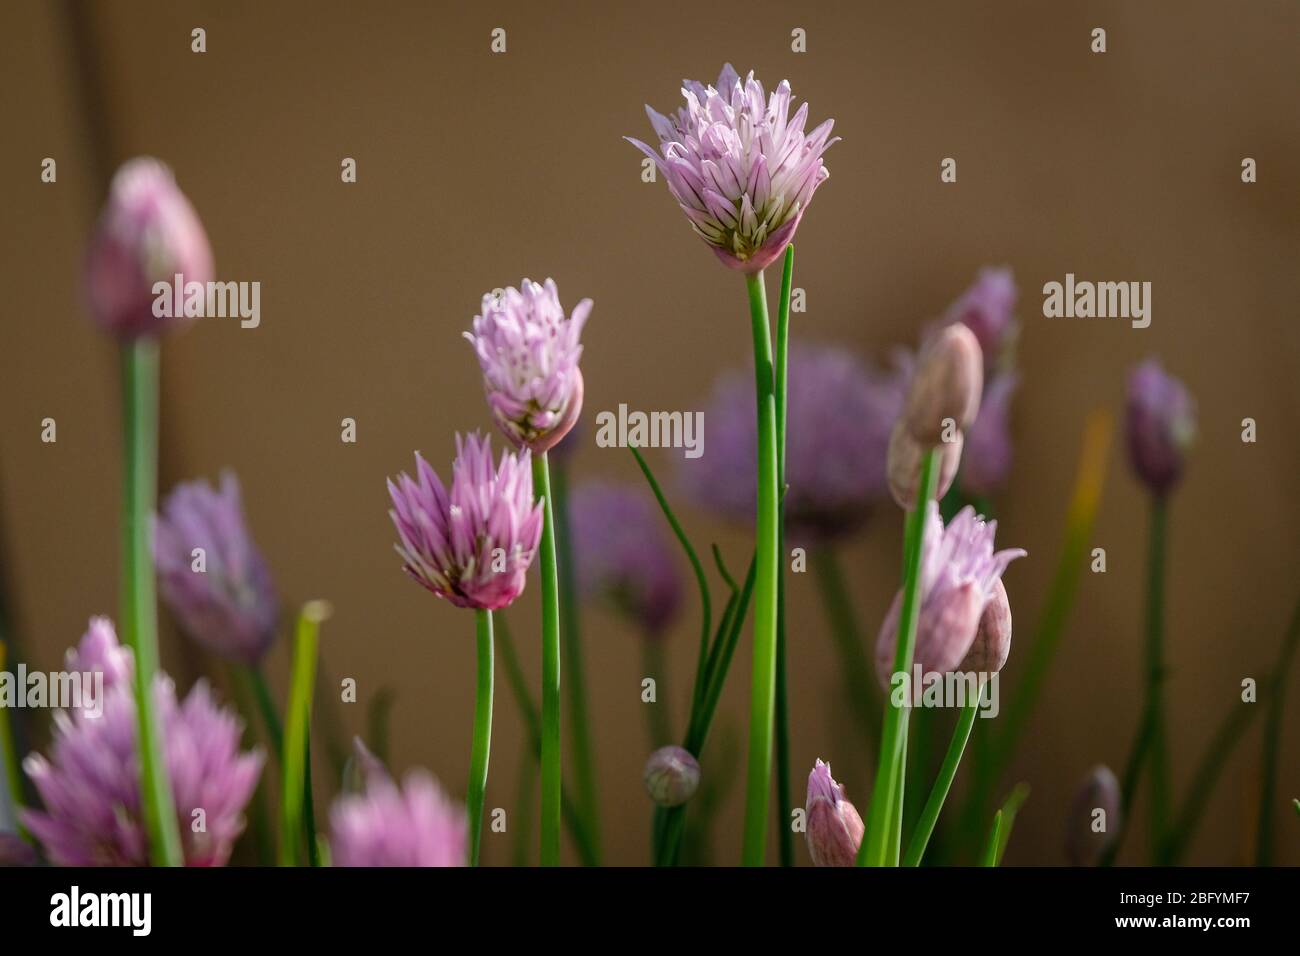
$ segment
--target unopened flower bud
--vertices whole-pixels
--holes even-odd
[[[178,187],[169,168],[152,158],[138,158],[125,163],[114,176],[106,203],[90,243],[85,266],[85,279],[91,313],[100,327],[124,339],[156,334],[184,320],[183,300],[185,285],[194,282],[205,284],[213,279],[213,260],[208,238],[192,205]],[[155,283],[165,282],[172,300],[162,317],[155,315]]]
[[[864,824],[854,805],[844,798],[843,788],[832,778],[830,765],[818,759],[808,779],[806,811],[806,837],[811,858],[817,867],[848,867],[853,865],[864,834]]]
[[[1066,854],[1071,866],[1096,866],[1118,835],[1121,823],[1121,796],[1119,784],[1113,772],[1105,765],[1098,765],[1091,770],[1073,799],[1067,821]]]
[[[975,639],[958,669],[963,672],[974,672],[982,674],[990,674],[1000,672],[1009,657],[1012,635],[1012,616],[1005,587],[999,578],[981,616]]]
[[[647,792],[655,803],[665,807],[674,807],[685,803],[696,792],[700,777],[700,769],[697,761],[689,752],[678,746],[670,745],[657,749],[648,759],[644,769],[643,778]]]
[[[1126,430],[1129,453],[1132,466],[1139,479],[1157,495],[1167,494],[1181,478],[1187,452],[1194,440],[1196,432],[1195,403],[1182,383],[1163,371],[1158,361],[1151,359],[1138,366],[1131,374],[1128,387]]]
[[[922,676],[932,673],[943,674],[957,670],[970,649],[977,632],[985,601],[984,594],[976,584],[968,581],[939,591],[923,602],[919,613],[912,666],[920,667]],[[878,636],[876,656],[877,672],[882,688],[889,692],[893,676],[901,611],[902,591],[896,594]]]
[[[900,506],[909,511],[915,510],[924,454],[929,450],[912,437],[901,418],[895,425],[891,434],[887,455],[886,470],[891,494]],[[942,498],[952,485],[960,465],[965,437],[958,431],[950,442],[938,442],[939,461],[938,466],[939,472],[935,498]]]
[[[911,436],[923,446],[935,446],[943,440],[950,420],[958,430],[964,431],[973,423],[978,413],[983,386],[983,355],[975,334],[963,324],[955,323],[944,327],[922,351],[903,411],[903,419]]]

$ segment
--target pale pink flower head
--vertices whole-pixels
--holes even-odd
[[[969,505],[961,510],[945,528],[939,513],[937,502],[928,502],[920,570],[920,606],[913,660],[924,675],[958,670],[971,651],[987,608],[994,601],[1005,601],[1005,592],[998,587],[1002,575],[1010,562],[1028,553],[1022,549],[993,550],[997,522],[982,520]],[[879,633],[876,651],[877,672],[883,689],[891,689],[902,600],[901,589],[897,594]],[[1010,645],[1010,609],[999,604],[999,617],[988,624],[998,632],[973,660],[1005,662],[1001,649]]]
[[[864,833],[864,824],[854,805],[845,798],[843,787],[833,779],[830,765],[818,759],[808,779],[806,809],[806,837],[813,864],[819,867],[853,867]]]
[[[560,442],[579,419],[583,400],[583,379],[579,363],[583,348],[579,338],[592,308],[592,300],[583,298],[568,317],[562,308],[554,280],[548,279],[541,285],[524,278],[519,290],[512,287],[483,295],[480,315],[474,317],[472,331],[464,333],[475,349],[483,374],[485,391],[495,423],[516,449],[528,448],[535,454],[542,454]]]
[[[777,259],[791,240],[816,189],[830,176],[821,157],[838,138],[831,138],[832,119],[806,134],[807,104],[801,104],[791,117],[792,88],[784,79],[769,97],[751,70],[743,82],[731,64],[724,65],[715,87],[686,79],[681,90],[687,104],[670,117],[645,107],[659,142],[659,150],[629,136],[627,140],[651,157],[694,229],[725,265],[749,274],[760,271]]]
[[[142,809],[134,679],[109,678],[130,655],[118,646],[110,624],[97,620],[76,651],[68,654],[70,666],[106,671],[103,710],[97,717],[88,709],[55,713],[53,742],[48,757],[30,754],[22,764],[42,800],[45,809],[24,811],[20,817],[53,864],[71,866],[146,866],[150,860],[148,837]],[[239,748],[243,726],[235,714],[217,705],[206,683],[199,681],[184,700],[178,702],[173,681],[160,671],[152,687],[162,742],[163,755],[175,807],[186,866],[224,865],[244,827],[243,811],[254,790],[264,762],[261,751],[244,752]],[[201,810],[204,828],[196,830],[197,810]]]
[[[393,507],[389,513],[400,538],[394,549],[402,556],[406,573],[424,587],[459,607],[494,610],[508,606],[524,590],[527,572],[538,547],[542,530],[543,505],[534,501],[529,451],[502,453],[499,466],[494,468],[489,439],[476,433],[465,437],[456,435],[457,457],[453,464],[450,490],[417,452],[415,478],[403,473],[387,483]]]
[[[215,273],[209,240],[194,209],[177,185],[169,168],[153,158],[136,158],[123,165],[113,177],[108,198],[92,237],[85,262],[85,282],[90,309],[99,327],[123,339],[158,334],[170,326],[184,321],[183,292],[186,282],[208,283]],[[172,295],[169,318],[154,315],[155,283],[164,282],[174,293],[179,274],[181,296]]]
[[[427,771],[412,770],[400,785],[385,775],[373,774],[367,779],[364,793],[343,795],[336,800],[330,813],[332,863],[340,867],[457,867],[466,865],[468,853],[468,823],[464,808],[452,802]]]

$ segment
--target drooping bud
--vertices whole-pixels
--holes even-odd
[[[923,349],[909,391],[902,418],[913,439],[923,446],[930,447],[940,444],[951,425],[962,432],[974,422],[978,414],[983,386],[983,356],[976,335],[964,324],[954,323],[943,328]]]
[[[901,418],[893,427],[887,452],[886,471],[891,494],[901,508],[915,510],[924,454],[930,449],[917,442],[911,435]],[[951,441],[940,441],[937,446],[939,453],[939,470],[936,497],[941,499],[951,487],[961,461],[965,437],[958,430]]]
[[[689,800],[699,785],[700,769],[697,761],[689,752],[679,746],[669,745],[660,748],[652,753],[646,763],[643,778],[646,789],[652,800],[660,806],[669,807],[679,806]]]
[[[1105,765],[1098,765],[1091,770],[1076,793],[1069,811],[1065,844],[1067,858],[1073,866],[1096,866],[1118,836],[1121,824],[1121,796],[1119,784],[1113,772]]]
[[[1187,452],[1196,436],[1195,403],[1181,382],[1165,373],[1156,359],[1150,359],[1134,369],[1129,378],[1126,425],[1128,448],[1133,469],[1137,476],[1156,495],[1168,494],[1181,478]]]
[[[806,808],[806,837],[811,858],[817,867],[848,867],[853,865],[864,834],[864,824],[855,806],[844,797],[844,789],[833,779],[829,765],[818,758],[808,780]]]

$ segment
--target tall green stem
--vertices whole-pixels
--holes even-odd
[[[183,863],[179,830],[151,691],[158,664],[155,576],[150,536],[153,512],[156,502],[159,366],[158,343],[143,336],[121,346],[125,470],[123,486],[123,595],[122,624],[125,641],[134,650],[135,686],[144,811],[153,865],[177,866]]]
[[[903,706],[895,706],[891,696],[884,716],[883,735],[865,835],[857,859],[858,865],[884,866],[897,864],[897,856],[890,853],[901,841],[903,790],[908,719],[910,712],[910,680],[920,606],[920,569],[928,503],[934,496],[937,483],[938,449],[929,449],[923,457],[916,506],[907,516],[904,550],[905,567],[902,602],[894,663],[891,673],[908,675],[909,695]]]
[[[299,614],[294,637],[293,657],[286,717],[282,766],[281,809],[281,838],[279,860],[281,866],[299,866],[302,856],[300,843],[308,820],[310,796],[308,790],[309,732],[317,662],[319,626],[330,614],[329,605],[324,602],[312,601],[303,606]],[[308,846],[308,857],[313,850]]]
[[[758,866],[764,863],[773,750],[773,720],[777,649],[777,585],[779,560],[776,416],[771,335],[762,271],[746,276],[750,306],[754,355],[757,423],[757,505],[756,538],[757,574],[754,595],[755,614],[744,838],[742,860],[745,866]]]
[[[793,834],[791,817],[789,718],[787,661],[784,490],[786,486],[786,441],[789,321],[794,253],[794,246],[790,243],[785,253],[778,311],[775,351],[775,393],[779,508],[778,529],[777,634],[775,703],[779,863],[785,867],[794,866]]]
[[[907,849],[903,864],[912,868],[920,865],[959,766],[979,711],[980,700],[966,703],[959,717],[945,757]],[[980,692],[981,697],[985,686],[981,684]]]
[[[567,469],[562,459],[557,459],[552,474],[552,493],[557,532],[556,541],[560,603],[560,631],[566,671],[564,685],[567,710],[566,715],[577,790],[576,796],[598,864],[600,855],[599,804],[596,767],[587,710],[587,697],[579,604],[576,593],[575,567],[569,534]]]
[[[540,547],[542,598],[542,677],[540,862],[542,866],[558,866],[560,861],[560,832],[562,819],[561,720],[561,649],[560,644],[558,578],[553,504],[547,453],[542,453],[532,458],[534,492],[544,503],[544,524]]]
[[[470,836],[470,866],[479,865],[482,831],[482,822],[489,763],[493,705],[494,659],[492,611],[479,608],[476,613],[477,663],[476,699],[467,800]]]
[[[1147,695],[1150,717],[1152,779],[1150,836],[1154,863],[1163,864],[1166,845],[1166,829],[1169,824],[1171,801],[1170,771],[1165,728],[1164,688],[1165,672],[1163,633],[1165,546],[1167,522],[1167,505],[1164,497],[1155,497],[1152,504],[1150,532],[1146,616],[1146,673]]]

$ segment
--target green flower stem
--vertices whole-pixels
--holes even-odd
[[[552,493],[557,532],[556,541],[560,603],[560,630],[565,672],[566,715],[576,783],[576,797],[588,830],[598,866],[601,848],[597,775],[590,726],[587,716],[587,696],[579,603],[576,592],[575,567],[572,551],[569,526],[567,469],[561,459],[557,459],[552,474]]]
[[[772,770],[777,643],[777,585],[780,556],[778,522],[779,496],[777,468],[776,416],[771,333],[762,271],[745,276],[750,304],[754,354],[757,426],[757,493],[756,541],[757,573],[754,595],[753,665],[750,698],[750,717],[742,863],[748,867],[764,864]]]
[[[22,809],[24,802],[19,764],[9,708],[0,707],[0,773],[4,773],[8,797],[16,821],[18,812]],[[0,673],[5,670],[7,662],[7,647],[3,640],[0,640]],[[19,832],[28,840],[25,829],[20,828]]]
[[[775,351],[775,398],[778,469],[778,486],[782,489],[778,527],[777,629],[775,706],[779,859],[782,866],[794,866],[793,832],[791,824],[790,758],[786,623],[785,536],[784,504],[787,409],[788,355],[790,301],[795,246],[789,244],[785,253],[778,311]]]
[[[884,715],[883,734],[874,789],[872,794],[866,830],[857,858],[858,865],[884,866],[898,864],[896,852],[891,858],[890,850],[900,842],[908,719],[911,706],[895,707],[891,698]],[[923,456],[916,507],[907,516],[904,552],[905,566],[902,602],[893,673],[911,674],[920,604],[920,570],[926,509],[936,490],[938,450],[930,449]]]
[[[282,767],[280,866],[298,866],[302,857],[300,842],[303,836],[308,806],[307,791],[309,748],[309,728],[317,658],[319,626],[330,615],[330,608],[325,602],[313,601],[304,605],[299,614],[295,631],[291,679],[287,706]]]
[[[554,516],[547,453],[542,453],[532,458],[534,492],[544,503],[545,514],[540,549],[542,596],[542,673],[540,862],[542,866],[558,866],[560,862],[560,832],[562,819],[561,718],[561,677],[558,582]]]
[[[880,703],[861,628],[860,629],[838,555],[832,547],[823,547],[812,554],[813,569],[831,625],[831,630],[839,654],[845,694],[852,712],[869,747],[873,747],[881,729]]]
[[[910,841],[903,862],[904,866],[919,867],[961,761],[979,711],[980,701],[966,703],[961,711],[946,754],[928,799],[922,811]],[[985,686],[981,683],[981,700]]]
[[[670,704],[667,693],[666,669],[661,636],[647,635],[642,638],[642,664],[643,676],[655,680],[656,700],[643,706],[647,712],[647,730],[652,750],[656,749],[669,743],[672,738],[670,712]]]
[[[135,664],[135,690],[140,748],[143,805],[152,864],[179,867],[183,862],[179,829],[152,694],[153,678],[159,667],[154,566],[152,561],[151,526],[156,501],[159,367],[158,343],[150,338],[142,337],[121,346],[125,467],[123,487],[123,585],[122,626],[125,643],[133,649]]]
[[[1278,775],[1278,760],[1284,711],[1287,672],[1300,640],[1300,604],[1297,603],[1276,664],[1267,685],[1268,707],[1264,736],[1262,761],[1263,765],[1257,836],[1256,863],[1259,867],[1273,865],[1273,827]]]
[[[702,614],[701,634],[697,659],[695,682],[692,693],[693,704],[703,693],[703,679],[706,669],[711,629],[711,596],[703,566],[680,523],[673,512],[659,484],[644,458],[636,447],[628,446],[650,487],[674,534],[686,555],[694,573],[701,598]]]
[[[980,859],[980,867],[996,867],[998,863],[998,849],[1001,844],[1001,834],[1003,822],[1003,814],[1000,809],[994,816],[993,823]]]
[[[283,731],[273,698],[263,672],[259,665],[248,665],[244,669],[277,762],[283,762]]]
[[[1162,496],[1152,501],[1149,550],[1146,615],[1146,642],[1145,646],[1147,699],[1150,712],[1150,754],[1152,777],[1150,833],[1153,863],[1163,864],[1172,801],[1169,760],[1165,728],[1164,686],[1165,682],[1165,667],[1163,641],[1164,578],[1167,522],[1167,502]]]
[[[529,849],[532,839],[532,822],[534,817],[537,777],[536,756],[534,748],[527,741],[521,750],[515,811],[512,826],[514,834],[512,856],[514,867],[524,867],[529,865]]]
[[[470,866],[479,866],[482,832],[482,822],[488,773],[492,724],[494,668],[493,628],[492,611],[485,609],[476,609],[477,667],[476,700],[471,753],[471,766],[467,793],[470,839]]]
[[[995,866],[1000,866],[1011,835],[1015,820],[1020,808],[1028,797],[1030,790],[1029,785],[1021,781],[1011,792],[1001,809],[1001,825],[999,831],[995,862]]]
[[[303,792],[302,796],[305,838],[309,867],[321,867],[320,849],[316,831],[315,811],[313,795],[310,720],[304,734],[303,781]]]
[[[495,634],[509,684],[525,725],[531,750],[534,758],[540,765],[542,723],[536,706],[530,695],[504,615],[496,615],[495,620]],[[592,867],[596,864],[594,850],[579,811],[562,784],[561,791],[561,807],[562,821],[569,832],[583,865]]]

